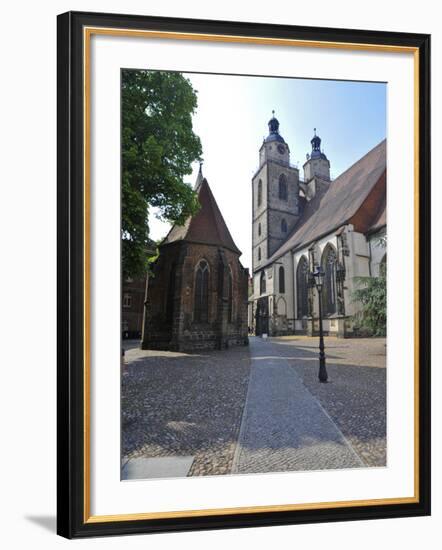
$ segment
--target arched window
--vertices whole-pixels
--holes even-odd
[[[322,267],[325,273],[323,292],[323,311],[324,315],[331,315],[337,313],[337,300],[336,277],[336,264],[337,260],[336,255],[336,251],[332,245],[328,244],[325,249],[322,256]]]
[[[296,280],[297,304],[297,314],[298,318],[302,318],[308,315],[308,286],[309,268],[307,258],[304,256],[302,256],[299,262],[297,267]]]
[[[258,226],[258,236],[261,236],[261,223],[259,223]]]
[[[168,322],[173,322],[174,305],[175,291],[176,269],[176,263],[172,263],[170,269],[168,289],[167,293],[166,314],[166,318]]]
[[[287,223],[285,219],[282,219],[281,222],[281,232],[283,233],[287,233]]]
[[[194,321],[204,323],[208,321],[209,281],[209,267],[206,260],[201,260],[198,265],[195,275],[195,288],[194,311]]]
[[[258,261],[261,261],[261,250],[259,246],[258,251]]]
[[[257,201],[257,205],[260,206],[262,202],[262,180],[260,179],[258,183]]]
[[[379,265],[379,275],[382,277],[386,277],[387,275],[387,254],[385,254],[382,259]]]
[[[281,174],[279,178],[279,199],[287,201],[287,195],[288,197],[287,190],[287,182],[285,174]]]
[[[229,268],[228,279],[228,321],[230,324],[233,320],[233,277],[232,272]]]
[[[279,292],[281,293],[285,293],[285,273],[284,268],[285,267],[281,266],[279,268]]]
[[[264,294],[266,291],[266,280],[264,271],[262,271],[260,277],[260,294]]]

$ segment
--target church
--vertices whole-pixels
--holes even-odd
[[[198,212],[187,219],[183,226],[174,225],[159,247],[159,255],[148,278],[141,348],[180,351],[194,351],[226,348],[235,345],[248,345],[247,309],[249,272],[242,265],[239,259],[241,253],[235,244],[225,222],[207,181],[202,177],[201,165],[195,188],[200,205]]]
[[[311,153],[306,155],[302,179],[298,168],[290,163],[290,148],[279,132],[279,122],[274,115],[268,123],[269,133],[259,150],[259,167],[252,179],[252,293],[249,299],[249,321],[257,335],[316,334],[318,330],[318,295],[311,274],[318,267],[322,267],[325,277],[322,295],[322,306],[325,334],[346,337],[356,334],[358,314],[362,306],[352,299],[358,277],[377,276],[386,266],[386,140],[382,141],[332,182],[330,175],[330,162],[321,148],[321,140],[315,131],[311,143]]]

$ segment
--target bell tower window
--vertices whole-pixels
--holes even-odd
[[[287,201],[288,196],[287,189],[287,180],[285,175],[281,174],[279,178],[279,184],[278,189],[279,193],[279,199],[282,200]]]

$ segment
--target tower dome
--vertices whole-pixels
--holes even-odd
[[[327,160],[326,156],[320,149],[321,142],[321,138],[316,134],[316,128],[314,128],[314,136],[311,141],[312,148],[312,152],[311,153],[310,158],[321,158],[325,160]]]
[[[274,115],[275,111],[273,109],[272,114],[272,118],[268,121],[269,134],[265,140],[265,142],[278,141],[284,143],[285,143],[284,139],[282,137],[279,133],[279,122]]]

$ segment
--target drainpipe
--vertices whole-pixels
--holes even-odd
[[[368,242],[369,246],[369,276],[372,277],[371,263],[372,261],[372,252],[371,241],[369,238]]]

